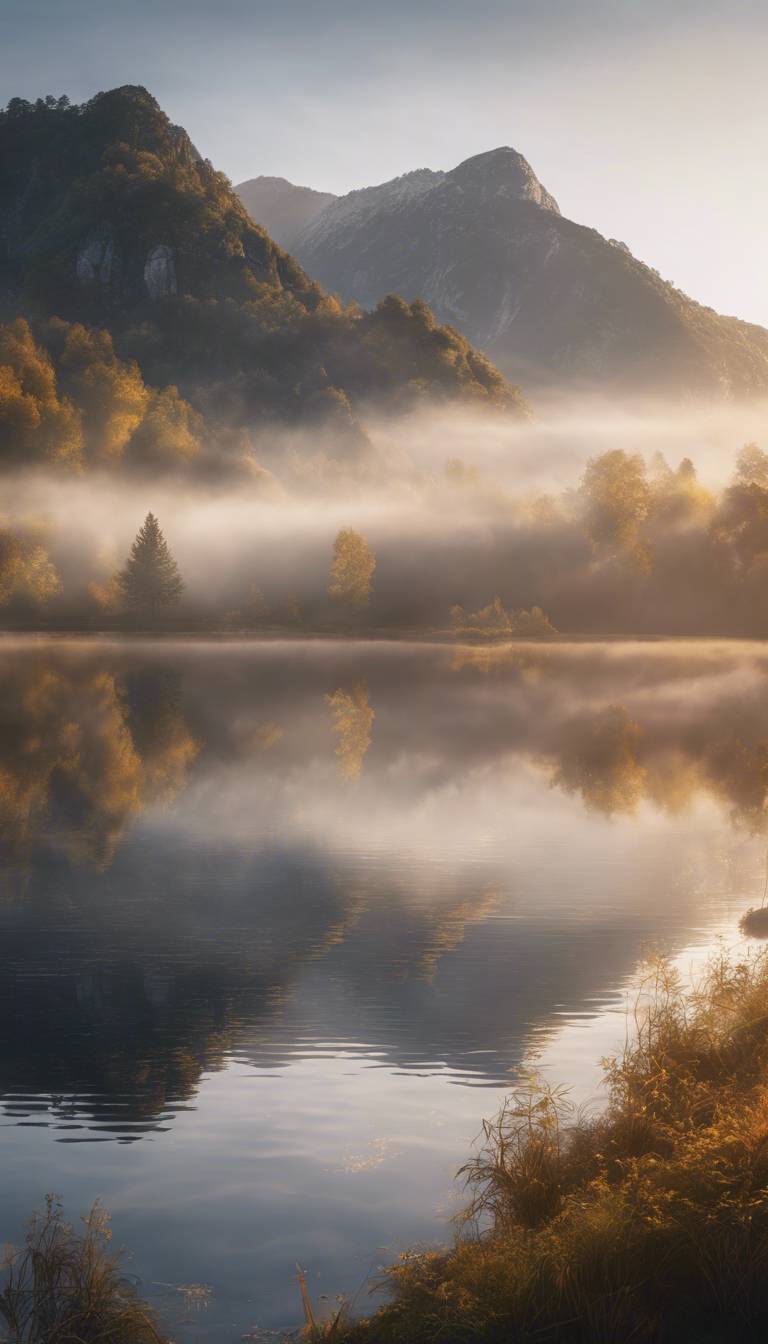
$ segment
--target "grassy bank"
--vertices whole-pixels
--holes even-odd
[[[662,964],[651,969],[623,1056],[606,1064],[611,1104],[598,1119],[570,1114],[563,1094],[533,1089],[512,1096],[496,1121],[486,1125],[483,1147],[463,1170],[471,1200],[459,1236],[450,1251],[407,1254],[386,1273],[393,1300],[376,1314],[346,1331],[347,1344],[432,1344],[482,1340],[486,1344],[557,1341],[621,1344],[655,1340],[679,1344],[756,1339],[768,1327],[768,957],[763,952],[743,961],[718,956],[693,990],[684,991],[673,970]]]
[[[98,1206],[82,1222],[82,1231],[67,1225],[55,1200],[49,1197],[44,1214],[32,1218],[23,1247],[6,1247],[0,1261],[0,1339],[13,1344],[166,1344],[152,1313],[139,1297],[132,1282],[121,1272],[119,1255],[111,1249],[108,1217]]]
[[[306,1340],[358,1344],[666,1344],[721,1344],[758,1339],[768,1329],[768,951],[739,960],[723,954],[714,959],[692,990],[664,962],[649,968],[621,1057],[605,1063],[610,1103],[596,1118],[573,1113],[564,1093],[531,1086],[510,1097],[500,1115],[484,1127],[484,1140],[463,1171],[470,1200],[451,1248],[404,1255],[385,1275],[391,1299],[371,1317],[349,1324],[342,1308],[331,1322],[318,1321],[301,1278]],[[54,1205],[31,1225],[26,1245],[7,1259],[0,1297],[0,1338],[30,1344],[161,1344],[160,1330],[111,1255],[106,1224],[97,1210],[79,1234],[66,1227]]]

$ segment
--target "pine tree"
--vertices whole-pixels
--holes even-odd
[[[172,556],[156,518],[149,512],[133,543],[125,566],[118,576],[118,583],[127,605],[135,609],[155,613],[160,609],[175,604],[179,599],[184,586],[175,561]]]

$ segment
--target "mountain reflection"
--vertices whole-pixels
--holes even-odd
[[[5,645],[0,658],[0,838],[5,879],[0,907],[0,1091],[7,1123],[53,1125],[61,1141],[134,1137],[167,1126],[194,1098],[202,1077],[232,1058],[277,1073],[299,1058],[337,1045],[388,1066],[451,1071],[459,1081],[499,1085],[559,1013],[578,1010],[631,970],[644,939],[682,936],[703,893],[745,890],[731,870],[727,834],[763,831],[768,787],[768,657],[754,646],[659,645],[449,650],[438,646],[150,645]]]

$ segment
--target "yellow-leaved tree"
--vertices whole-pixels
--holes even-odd
[[[352,529],[341,529],[335,539],[328,592],[330,596],[356,610],[362,610],[369,605],[372,586],[372,579],[376,564],[376,559],[365,537]]]

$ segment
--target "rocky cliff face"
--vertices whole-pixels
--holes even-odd
[[[172,124],[146,89],[130,86],[102,94],[80,107],[13,100],[0,116],[0,299],[10,311],[30,310],[53,311],[67,317],[98,318],[181,294],[201,299],[251,300],[261,284],[288,291],[312,307],[320,290],[249,216],[225,178],[200,156],[184,130]]]
[[[631,255],[625,246],[562,217],[556,202],[521,155],[507,147],[473,157],[446,174],[424,170],[339,198],[322,210],[293,241],[293,252],[309,274],[346,300],[371,307],[392,290],[408,300],[424,298],[442,322],[450,323],[481,348],[512,378],[528,386],[550,382],[680,394],[740,395],[768,391],[768,331],[721,315],[692,301]]]
[[[150,249],[144,268],[144,282],[147,293],[150,299],[155,302],[160,299],[175,296],[178,292],[173,249],[164,244],[158,244]]]
[[[294,238],[323,210],[337,198],[332,193],[316,191],[312,189],[294,185],[283,178],[266,176],[261,176],[239,184],[235,189],[252,219],[263,227],[280,246],[290,249]]]
[[[424,304],[407,305],[393,297],[372,314],[342,310],[249,215],[227,179],[198,154],[184,130],[173,125],[146,89],[127,85],[74,107],[67,99],[12,100],[0,113],[0,325],[10,322],[6,336],[18,367],[1,387],[0,430],[6,425],[9,457],[51,450],[46,428],[30,445],[15,422],[20,396],[33,404],[41,389],[28,370],[56,364],[64,384],[73,377],[62,349],[76,323],[82,359],[111,387],[120,368],[142,389],[166,389],[143,441],[155,452],[160,441],[183,446],[195,437],[189,427],[198,415],[219,425],[237,454],[242,432],[275,420],[332,427],[340,451],[358,451],[364,439],[356,408],[372,403],[397,408],[428,399],[460,399],[524,415],[523,397],[458,332],[442,329]],[[48,424],[60,402],[50,398],[39,410],[40,425]],[[80,421],[89,414],[81,387],[73,385]],[[91,440],[73,432],[71,454],[76,457]]]

